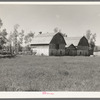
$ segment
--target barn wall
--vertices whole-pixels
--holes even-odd
[[[89,56],[89,50],[77,50],[77,55],[80,56]]]
[[[87,46],[78,46],[77,49],[77,55],[80,56],[89,56],[90,54],[89,47]]]
[[[33,53],[35,53],[36,51],[36,55],[44,55],[49,56],[49,46],[34,46],[32,49]]]
[[[76,56],[77,55],[77,51],[75,46],[72,44],[70,46],[65,48],[65,55],[68,56]]]
[[[66,49],[65,54],[67,56],[76,56],[77,54],[77,50],[71,49]]]
[[[49,55],[52,56],[64,56],[65,54],[65,46],[66,44],[64,38],[61,33],[57,33],[56,36],[55,34],[51,41],[49,45]]]
[[[56,47],[56,44],[50,44],[49,49],[49,55],[52,56],[64,56],[65,54],[65,44],[59,44],[59,49],[56,49],[55,45]]]
[[[89,46],[79,46],[78,45],[77,50],[89,50]]]

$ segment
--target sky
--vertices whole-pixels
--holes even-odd
[[[87,30],[91,30],[92,33],[96,33],[97,35],[96,45],[100,45],[100,5],[27,5],[10,5],[2,4],[4,5],[0,5],[0,18],[1,18],[3,23],[3,27],[0,29],[6,28],[9,34],[12,31],[15,24],[19,24],[20,25],[19,30],[20,31],[21,29],[25,30],[25,34],[29,33],[31,31],[36,33],[37,34],[41,31],[44,33],[49,32],[53,32],[54,28],[57,27],[60,29],[61,29],[62,33],[66,33],[68,37],[81,36],[85,35]]]

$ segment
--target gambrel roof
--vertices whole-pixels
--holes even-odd
[[[88,40],[87,40],[85,36],[83,36],[80,40],[78,44],[78,46],[89,46]]]
[[[40,44],[38,45],[43,45],[44,44],[49,45],[51,41],[53,38],[57,33],[41,33],[43,34],[39,34],[33,38],[32,42],[30,44],[37,45]],[[79,43],[82,38],[82,36],[80,37],[64,37],[64,42],[65,40],[66,47],[69,47],[72,43],[74,46],[78,46]]]
[[[65,46],[68,47],[72,44],[75,46],[78,46],[78,44],[80,40],[82,37],[64,37],[65,40],[67,45]]]
[[[72,49],[76,50],[76,47],[72,44],[66,49]]]
[[[32,42],[30,43],[31,45],[49,45],[52,41],[56,43],[56,42],[60,42],[66,44],[65,40],[64,39],[62,35],[62,33],[59,32],[58,33],[42,33],[42,34],[39,34],[33,38]],[[58,41],[58,39],[59,37],[62,37],[62,39],[60,38],[60,40]],[[57,38],[55,38],[57,36]],[[63,39],[63,40],[62,40]]]

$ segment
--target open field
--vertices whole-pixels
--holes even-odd
[[[18,56],[14,58],[1,58],[0,61],[0,91],[100,91],[100,57],[48,57],[42,56],[38,57],[29,55],[27,55],[22,56]]]

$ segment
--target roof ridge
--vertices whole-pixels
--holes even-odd
[[[43,34],[38,34],[33,38],[42,37],[50,37],[55,35],[57,33],[41,33]]]

